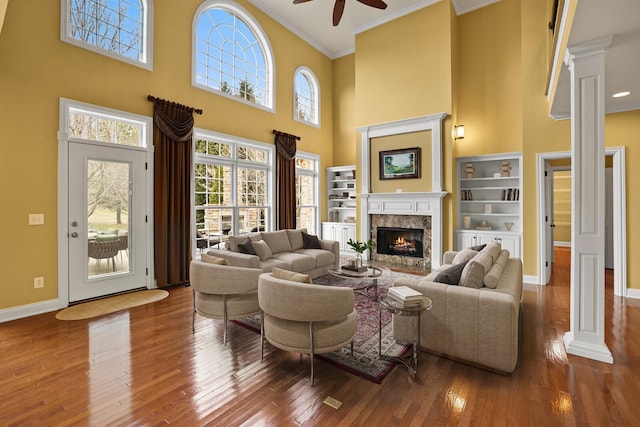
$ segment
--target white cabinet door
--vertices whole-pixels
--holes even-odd
[[[465,248],[476,245],[477,237],[474,232],[466,232],[462,231],[457,233],[456,246],[455,250],[459,251]]]
[[[336,239],[335,230],[335,225],[331,223],[323,223],[322,226],[322,239],[329,240],[338,240]]]
[[[511,257],[521,258],[520,243],[520,236],[503,235],[499,237],[501,237],[502,249],[507,249],[509,252]]]

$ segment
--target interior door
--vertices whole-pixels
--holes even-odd
[[[548,161],[545,161],[545,233],[546,247],[545,251],[546,255],[545,270],[545,284],[549,283],[551,277],[552,265],[554,261],[554,218],[553,220],[554,205],[553,190],[554,192],[553,177],[553,171]]]
[[[614,254],[613,235],[614,231],[613,222],[613,168],[606,168],[605,171],[605,269],[614,269]]]
[[[69,268],[69,302],[93,298],[134,289],[148,287],[147,251],[148,231],[147,223],[145,151],[135,147],[86,143],[69,143],[69,215],[68,222]]]

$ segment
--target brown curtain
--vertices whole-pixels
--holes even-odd
[[[154,98],[149,96],[149,100],[154,102],[154,116],[153,141],[155,149],[154,158],[154,233],[155,277],[159,287],[189,283],[189,266],[191,255],[191,216],[190,207],[191,193],[193,112],[198,110],[178,104]]]
[[[296,190],[295,167],[296,141],[300,138],[283,132],[274,131],[275,136],[276,156],[276,165],[277,183],[276,187],[277,207],[277,229],[291,229],[296,228]]]

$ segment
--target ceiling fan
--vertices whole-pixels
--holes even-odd
[[[346,0],[336,0],[335,3],[333,13],[333,26],[337,26],[342,18]],[[359,2],[368,6],[380,9],[386,9],[387,5],[384,1],[380,0],[356,0]],[[312,0],[293,0],[293,4],[298,4],[310,1]]]

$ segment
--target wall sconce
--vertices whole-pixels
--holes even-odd
[[[464,125],[456,125],[458,126],[454,126],[454,140],[464,139]]]

